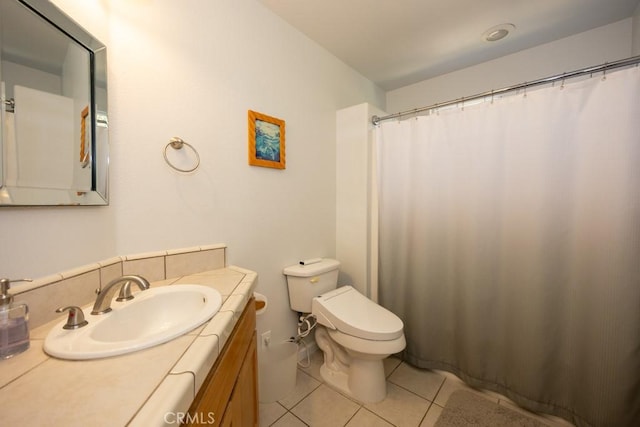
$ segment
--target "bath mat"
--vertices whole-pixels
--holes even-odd
[[[516,426],[529,427],[548,427],[548,425],[521,413],[483,398],[474,393],[462,389],[451,394],[441,414],[435,424],[435,427],[467,427],[471,426],[482,427],[512,427]]]

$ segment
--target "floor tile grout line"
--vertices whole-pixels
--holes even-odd
[[[448,378],[444,377],[436,393],[433,398],[433,404],[436,401],[439,394],[442,390],[447,379]]]
[[[310,427],[309,425],[300,418],[294,414],[294,413],[289,410],[286,410],[282,415],[272,422],[269,426],[273,426],[276,424],[288,414],[292,415],[294,417],[304,424],[305,426]]]
[[[358,401],[340,391],[328,386],[324,380],[316,378],[311,372],[311,366],[306,367],[297,367],[297,369],[310,378],[318,382],[318,385],[311,389],[290,408],[285,407],[281,402],[277,402],[281,407],[285,409],[285,413],[279,417],[271,425],[278,423],[288,412],[296,419],[306,426],[310,426],[294,413],[292,411],[306,399],[308,398],[323,385],[336,392],[341,396],[356,404],[358,408],[341,427],[345,427],[348,424],[363,410],[382,420],[392,426],[396,427],[395,424],[376,412],[372,409],[366,407],[366,403]],[[437,407],[443,410],[446,401],[441,404],[436,403],[436,401],[443,391],[448,380],[452,381],[447,376],[441,375],[441,381],[432,399],[428,399],[398,383],[392,380],[391,377],[400,367],[405,361],[400,360],[385,376],[386,382],[395,386],[429,403],[426,411],[422,416],[418,425],[424,423],[430,411]],[[514,403],[507,398],[498,397],[496,404],[508,407]],[[532,416],[534,418],[544,418],[543,415],[523,409],[526,415]],[[488,400],[493,402],[493,398]],[[516,403],[516,408],[520,408]],[[550,420],[544,420],[546,423]]]
[[[295,414],[293,412],[289,411],[288,412],[293,416],[305,425],[305,426],[310,427],[310,425],[308,424],[303,420]]]
[[[385,377],[386,381],[429,403],[428,408],[422,416],[420,422],[422,422],[426,416],[429,410],[435,403],[435,398],[442,388],[442,387],[447,378],[443,378],[439,386],[437,391],[432,400],[426,398],[390,380],[391,375],[405,362],[401,360]],[[395,424],[381,415],[370,409],[365,406],[366,404],[358,401],[349,396],[346,395],[339,391],[329,387],[331,389],[335,391],[342,396],[353,402],[359,406],[357,410],[342,427],[346,426],[361,409],[363,409],[368,412],[383,420],[389,424],[395,427]],[[322,380],[319,385],[311,391],[293,406],[289,412],[302,402],[321,386],[326,383]],[[315,379],[315,377],[309,373],[301,369],[302,372],[310,377]]]
[[[318,382],[320,383],[307,393],[290,408],[288,408],[279,402],[281,406],[286,407],[284,408],[288,410],[286,411],[290,411],[300,404],[300,403],[308,397],[315,391],[319,388],[325,383],[323,382]],[[313,376],[307,374],[308,376],[317,381]]]
[[[276,419],[271,423],[270,422],[269,426],[273,426],[274,425],[285,416],[290,411],[286,411]]]
[[[400,388],[421,399],[428,401],[431,405],[431,403],[435,403],[436,398],[441,390],[443,385],[447,378],[443,378],[443,380],[438,389],[434,395],[432,399],[427,398],[409,389],[404,386],[392,381],[388,378],[387,381],[395,386]]]
[[[351,420],[363,409],[363,406],[360,405],[356,411],[354,413],[343,425],[343,427],[348,425]]]
[[[429,403],[426,411],[421,418],[420,423],[422,423],[433,406],[441,407],[435,403],[435,399],[441,391],[446,381],[446,377],[443,378],[435,394],[432,399],[428,399],[401,385],[389,379],[397,369],[405,362],[400,360],[398,364],[389,371],[385,378],[387,382]],[[365,403],[356,400],[351,397],[344,394],[337,390],[334,390],[339,394],[357,405],[358,407],[354,414],[346,421],[345,426],[362,410],[366,411],[395,427],[393,423],[371,409],[367,408]],[[318,385],[307,393],[290,408],[285,407],[281,402],[277,403],[287,411],[283,415],[276,420],[272,425],[276,423],[285,416],[287,412],[291,413],[295,418],[308,425],[291,411],[308,398],[323,385],[327,385],[324,380],[320,380]],[[319,380],[313,376],[311,372],[305,369],[297,368],[302,373],[317,381]]]
[[[431,409],[435,404],[435,402],[430,402],[430,404],[425,413],[422,417],[418,426],[422,425],[422,424],[427,416],[427,415]]]
[[[278,402],[286,411],[290,413],[306,425],[308,425],[294,413],[293,414],[292,410],[317,390],[323,385],[327,386],[328,389],[333,391],[337,393],[341,396],[354,403],[358,406],[357,410],[354,413],[341,427],[344,427],[362,410],[366,411],[377,417],[394,427],[398,427],[395,424],[381,415],[370,409],[365,406],[366,404],[362,402],[356,400],[351,397],[344,394],[340,391],[328,386],[325,382],[321,382],[320,384],[306,395],[290,409],[288,409]],[[272,425],[274,424],[283,417],[286,413],[271,424]],[[312,378],[314,377],[310,375]]]
[[[422,417],[418,426],[423,423],[427,415],[431,409],[434,405],[440,407],[440,406],[435,403],[436,398],[442,389],[447,378],[443,377],[441,382],[437,390],[432,399],[428,399],[401,385],[391,380],[391,375],[405,362],[401,361],[389,374],[386,379],[386,381],[400,388],[421,399],[425,400],[430,403]],[[372,411],[376,415],[383,419],[385,418],[381,416]],[[386,422],[392,423],[385,419]]]
[[[390,371],[388,375],[384,376],[388,379],[388,378],[405,362],[400,359],[399,358],[400,363],[399,363]]]
[[[283,414],[278,417],[272,422],[268,425],[270,426],[272,426],[274,425],[281,419],[290,411],[283,405],[278,401],[276,401],[272,403],[275,403],[281,406],[285,411]]]
[[[383,420],[389,424],[394,427],[398,427],[393,422],[387,419],[381,415],[373,411],[363,407],[366,411],[367,410],[373,414],[377,417]]]

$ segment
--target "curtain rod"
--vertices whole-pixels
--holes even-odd
[[[408,115],[414,115],[419,113],[444,107],[467,101],[498,95],[531,87],[555,82],[556,81],[601,72],[605,73],[609,70],[640,64],[640,55],[633,57],[599,65],[589,67],[544,78],[537,80],[486,92],[441,103],[437,103],[430,106],[417,108],[380,117],[375,115],[371,117],[372,124],[377,125],[383,121],[396,118],[401,118]]]

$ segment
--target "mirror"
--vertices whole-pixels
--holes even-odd
[[[108,205],[108,141],[106,47],[83,29],[47,0],[0,0],[0,191],[0,206],[85,205]]]

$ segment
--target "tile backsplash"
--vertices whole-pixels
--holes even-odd
[[[177,279],[185,275],[222,268],[226,266],[226,245],[222,244],[211,245],[118,257],[113,258],[38,279],[31,283],[11,288],[16,302],[25,302],[29,307],[29,320],[30,328],[36,328],[62,315],[54,311],[58,308],[71,305],[84,306],[94,301],[96,296],[95,291],[112,280],[123,275],[134,274],[143,276],[151,282],[169,279]]]

